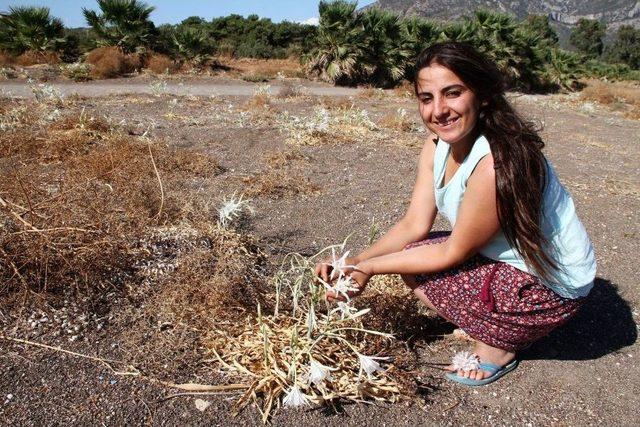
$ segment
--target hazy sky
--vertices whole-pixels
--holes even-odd
[[[256,14],[261,17],[270,18],[275,22],[286,20],[296,22],[306,21],[318,17],[318,6],[319,0],[148,0],[143,1],[156,9],[150,17],[156,25],[167,23],[177,23],[190,16],[199,16],[209,20],[214,17],[224,16],[234,13],[246,16],[250,14]],[[97,2],[93,0],[0,0],[0,11],[5,12],[12,6],[44,6],[49,8],[53,16],[60,18],[67,27],[74,27],[87,26],[82,13],[82,7],[97,10]],[[361,7],[373,3],[374,0],[359,0],[357,6]]]

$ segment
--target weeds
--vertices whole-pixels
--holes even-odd
[[[249,388],[236,404],[237,411],[252,402],[261,407],[262,421],[267,422],[273,411],[280,407],[294,407],[312,404],[323,405],[338,399],[352,401],[372,400],[395,402],[402,396],[403,390],[395,375],[379,364],[390,361],[389,357],[374,356],[371,352],[374,347],[385,347],[393,338],[390,334],[367,328],[362,323],[370,309],[359,310],[347,303],[331,306],[324,301],[325,286],[331,287],[335,284],[317,282],[314,271],[315,262],[326,256],[326,250],[343,250],[344,245],[329,247],[308,259],[294,252],[286,256],[273,280],[275,306],[271,312],[266,312],[258,306],[256,316],[245,321],[239,331],[230,332],[221,328],[214,328],[206,341],[213,360],[224,370],[233,372],[249,381]],[[341,272],[338,282],[350,279]]]
[[[288,81],[284,81],[280,88],[277,97],[281,99],[288,99],[304,97],[308,96],[309,92],[307,88],[300,84],[296,85],[293,84]]]
[[[61,65],[61,71],[64,76],[76,82],[81,82],[91,80],[91,66],[85,63],[75,62],[77,63],[65,64]]]
[[[415,132],[419,129],[409,117],[406,109],[402,108],[398,108],[394,114],[388,114],[381,119],[380,122],[382,127],[400,132]]]
[[[175,71],[176,66],[173,60],[167,56],[162,54],[154,53],[148,58],[147,62],[146,67],[154,73],[157,74],[169,74]]]
[[[379,100],[385,99],[387,95],[385,91],[380,88],[369,87],[362,89],[358,92],[358,98],[365,100],[370,100],[374,99]]]
[[[193,199],[184,190],[195,175],[208,176],[216,167],[215,161],[207,160],[193,152],[177,152],[158,142],[150,146],[146,140],[127,136],[113,129],[103,121],[89,116],[84,111],[62,118],[44,130],[38,123],[38,117],[32,117],[25,110],[9,110],[2,117],[6,131],[0,135],[0,151],[8,171],[0,187],[0,194],[4,202],[0,212],[3,226],[0,232],[0,259],[3,285],[0,294],[6,296],[18,291],[48,292],[53,294],[86,293],[94,289],[124,289],[135,280],[136,265],[148,255],[137,245],[153,227],[205,218],[211,213],[204,200]],[[164,195],[158,185],[159,175],[164,185]]]
[[[264,74],[254,73],[246,73],[248,74],[243,74],[239,77],[245,81],[255,83],[262,83],[267,82],[271,80],[271,77]]]
[[[29,79],[27,82],[37,102],[44,103],[51,103],[62,104],[62,95],[60,91],[51,84],[43,83],[37,83],[33,80]]]
[[[156,80],[158,81],[151,82],[149,85],[149,89],[152,95],[156,97],[160,97],[166,94],[167,92],[167,85],[166,81],[162,80]]]
[[[325,107],[315,107],[313,116],[305,118],[298,117],[285,112],[279,115],[277,122],[281,131],[288,133],[287,143],[298,145],[316,145],[324,143],[351,142],[365,138],[373,140],[378,139],[379,135],[372,134],[380,129],[370,118],[367,111],[363,109],[353,108],[346,110],[339,110],[334,116]]]

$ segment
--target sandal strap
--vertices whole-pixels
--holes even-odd
[[[497,372],[502,369],[502,367],[498,365],[492,363],[486,362],[480,362],[479,365],[479,369],[483,370],[487,372],[492,376],[493,375]]]

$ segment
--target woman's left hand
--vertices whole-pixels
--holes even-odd
[[[357,297],[363,292],[372,276],[372,273],[365,261],[356,265],[354,269],[349,268],[342,271],[352,278],[353,286],[356,290],[348,292],[349,298]],[[338,295],[332,292],[328,291],[326,295],[327,300],[331,302],[342,301],[346,301],[346,298],[342,295]]]

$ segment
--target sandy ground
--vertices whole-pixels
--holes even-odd
[[[271,421],[276,425],[639,425],[638,407],[640,403],[640,353],[637,340],[640,300],[638,267],[640,192],[640,124],[604,107],[585,106],[570,96],[514,96],[514,101],[525,115],[543,124],[546,152],[564,184],[573,195],[579,213],[594,243],[599,265],[595,289],[577,318],[521,354],[520,368],[487,388],[471,389],[444,381],[441,372],[424,366],[415,375],[430,386],[420,403],[391,405],[343,405],[331,410],[314,408],[296,411],[279,411]],[[355,231],[351,244],[354,251],[363,247],[373,217],[384,231],[405,212],[415,175],[417,158],[421,143],[419,134],[356,143],[301,147],[309,164],[300,172],[321,188],[317,194],[282,198],[258,197],[253,202],[257,212],[248,225],[274,260],[291,250],[309,254]],[[260,425],[259,413],[252,407],[231,418],[231,409],[237,394],[202,397],[213,404],[203,412],[196,409],[193,396],[170,397],[175,392],[141,379],[117,375],[99,363],[58,352],[0,340],[0,424],[15,425]],[[218,178],[229,182],[229,193],[242,184],[240,178],[263,167],[263,154],[284,149],[283,137],[272,124],[224,129],[211,120],[210,110],[193,108],[183,112],[194,119],[190,125],[170,123],[158,113],[166,111],[169,97],[163,96],[148,103],[132,104],[127,97],[87,99],[89,109],[98,105],[115,120],[126,119],[139,124],[154,120],[157,134],[177,146],[196,147],[211,152],[227,171]],[[45,333],[33,337],[35,341],[57,345],[85,354],[111,356],[117,347],[108,330],[87,331],[84,340],[69,342]],[[443,362],[466,344],[447,337],[428,340],[415,349],[424,361]],[[413,100],[394,97],[353,100],[375,119],[402,106],[417,117]],[[6,334],[20,337],[25,323],[1,314],[0,323]],[[205,367],[198,365],[180,373],[179,380],[206,381]],[[103,87],[106,95],[122,81],[63,87],[71,93],[83,87]],[[307,110],[313,99],[299,99],[282,107],[295,111]],[[226,97],[224,103],[245,103],[246,96]],[[209,89],[222,97],[219,84]],[[435,229],[448,228],[439,218]],[[139,90],[125,85],[120,91]]]

